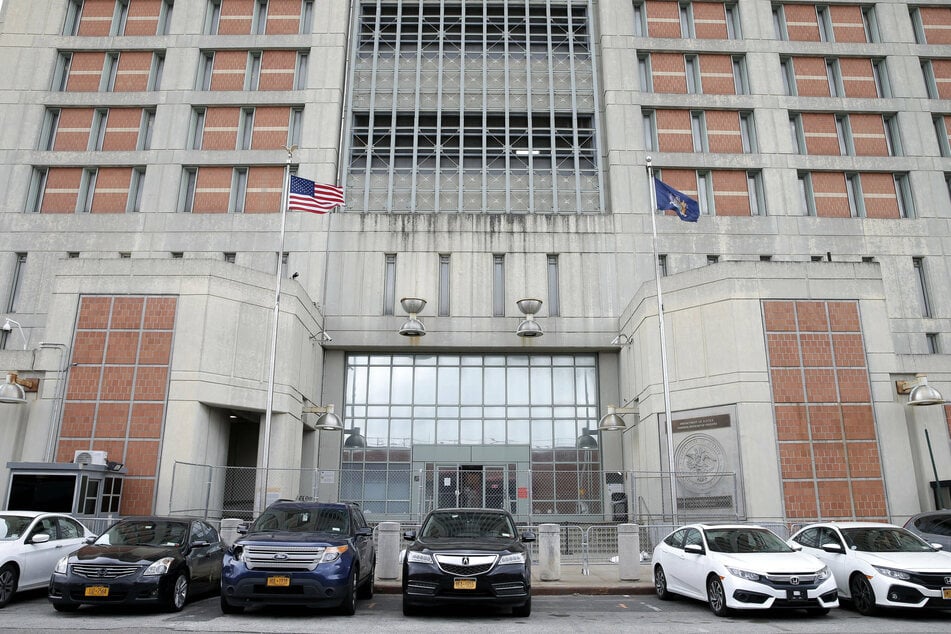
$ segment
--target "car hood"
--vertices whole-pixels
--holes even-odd
[[[181,553],[178,547],[154,546],[100,545],[85,545],[70,556],[71,563],[83,563],[106,564],[114,563],[129,564],[149,564],[165,557],[180,557]]]
[[[817,572],[825,566],[820,560],[808,554],[797,552],[787,553],[715,553],[716,559],[724,565],[762,574],[773,573],[810,573]]]
[[[852,551],[870,564],[899,569],[923,572],[951,572],[951,554],[942,552],[866,552]]]
[[[285,543],[332,546],[350,542],[350,536],[325,532],[274,531],[247,534],[236,541],[234,545]]]
[[[427,550],[435,552],[450,553],[454,552],[463,553],[483,552],[496,553],[503,551],[514,552],[522,552],[525,548],[519,540],[506,538],[429,538],[424,540],[418,540],[409,548],[413,550]]]

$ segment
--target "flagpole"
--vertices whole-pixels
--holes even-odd
[[[277,255],[277,270],[272,321],[272,326],[269,367],[263,436],[262,469],[261,487],[258,512],[266,508],[268,488],[270,439],[277,350],[280,299],[283,271],[283,258],[289,190],[289,180],[290,166],[295,146],[283,148],[288,152],[284,171],[281,207],[280,246]]]
[[[652,250],[654,262],[654,274],[655,278],[662,368],[664,405],[665,409],[666,443],[667,454],[670,477],[670,499],[673,525],[678,525],[678,508],[674,467],[674,452],[672,432],[672,422],[666,348],[665,325],[662,294],[660,279],[660,270],[657,249],[656,211],[657,207],[655,184],[652,165],[652,157],[646,157],[651,203],[650,213],[652,228]]]

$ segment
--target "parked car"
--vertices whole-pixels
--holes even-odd
[[[921,513],[913,516],[904,524],[904,528],[917,535],[929,543],[942,545],[945,551],[951,552],[951,511],[944,510]]]
[[[65,554],[69,553],[85,544],[87,539],[96,537],[83,524],[68,515],[30,511],[8,511],[0,513],[0,608],[4,607],[17,591],[45,587],[56,562]]]
[[[882,607],[918,608],[923,607],[951,608],[951,554],[940,551],[905,529],[893,524],[842,522],[813,524],[802,529],[793,535],[790,542],[802,547],[803,552],[811,554],[826,563],[833,572],[841,598],[851,600],[857,611],[864,615],[873,615]]]
[[[675,594],[707,601],[715,616],[726,616],[733,609],[801,608],[814,615],[823,615],[838,604],[835,582],[828,567],[816,558],[796,551],[774,533],[762,527],[749,525],[715,525],[693,524],[676,529],[654,548],[651,564],[656,595],[662,600],[668,600]]]
[[[57,611],[74,611],[84,604],[107,605],[130,604],[158,604],[170,611],[181,611],[189,597],[204,591],[209,592],[218,590],[224,545],[216,529],[202,520],[185,517],[135,517],[118,521],[92,543],[59,560],[49,579],[49,600]]]
[[[410,530],[404,533],[404,539],[412,543],[406,548],[402,568],[403,615],[415,615],[420,608],[464,604],[480,604],[511,607],[514,617],[528,617],[531,613],[531,557],[524,544],[536,540],[530,530],[519,534],[511,513],[498,509],[440,509],[432,511],[425,517],[418,532]]]
[[[374,589],[376,555],[372,533],[359,506],[352,503],[333,503],[280,501],[270,505],[248,528],[238,531],[244,534],[225,554],[222,573],[220,603],[222,612],[227,614],[241,612],[244,607],[259,605],[298,605],[314,607],[338,607],[345,615],[355,614],[357,598],[372,598]]]

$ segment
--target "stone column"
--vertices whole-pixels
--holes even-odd
[[[400,563],[399,559],[400,549],[400,522],[383,521],[378,524],[378,542],[376,576],[380,579],[398,579],[400,572]]]
[[[560,527],[556,524],[540,524],[539,529],[538,541],[539,561],[539,579],[543,581],[556,581],[560,579],[560,569],[561,565],[560,554],[561,550]]]
[[[639,580],[640,555],[639,524],[621,524],[617,526],[618,534],[618,565],[619,580]]]

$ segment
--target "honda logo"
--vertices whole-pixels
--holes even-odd
[[[791,585],[799,585],[801,579],[797,576],[791,576],[789,580]]]
[[[462,565],[466,566],[470,566],[469,565],[470,562],[469,557],[463,557],[462,561]]]

